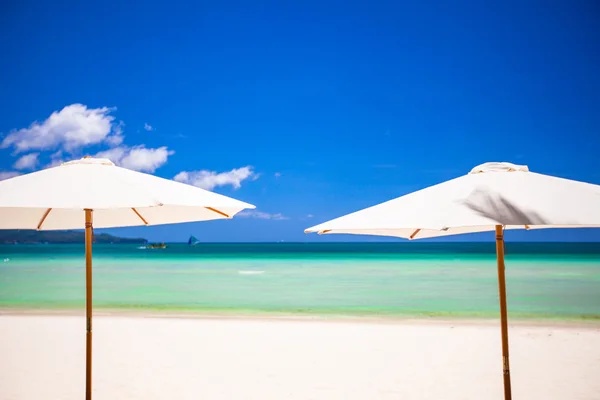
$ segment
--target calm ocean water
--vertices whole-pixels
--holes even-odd
[[[193,247],[182,244],[172,244],[166,249],[144,249],[134,245],[94,245],[94,309],[111,309],[251,313],[296,313],[354,315],[385,315],[498,316],[497,281],[494,243],[418,243],[230,244],[203,244]],[[507,243],[506,269],[509,316],[531,318],[600,319],[600,244],[546,243]],[[84,245],[0,245],[0,308],[83,309],[85,292]]]

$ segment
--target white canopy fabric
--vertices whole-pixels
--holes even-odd
[[[592,184],[549,176],[530,172],[527,166],[520,166],[508,163],[486,163],[475,168],[466,175],[309,228],[305,232],[317,232],[321,234],[332,234],[336,233],[389,236],[415,239],[494,230],[496,225],[502,225],[507,229],[569,228],[600,227],[600,186]]]
[[[0,229],[37,229],[41,230],[80,229],[84,227],[84,209],[92,209],[94,213],[94,227],[99,228],[153,225],[231,218],[243,209],[254,209],[253,205],[192,186],[115,166],[110,160],[104,159],[86,158],[0,182]]]

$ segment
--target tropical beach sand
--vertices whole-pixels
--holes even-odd
[[[503,399],[500,355],[500,336],[497,321],[385,320],[380,321],[354,320],[333,321],[321,319],[161,318],[134,316],[99,316],[94,319],[94,338],[93,389],[95,399],[392,399]],[[0,399],[81,399],[84,389],[84,319],[79,316],[61,316],[1,315],[0,320]],[[600,329],[597,325],[532,325],[520,323],[510,327],[511,363],[514,399],[600,399]]]

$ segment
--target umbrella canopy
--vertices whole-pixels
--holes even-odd
[[[0,182],[0,229],[27,229],[48,230],[85,228],[86,270],[86,399],[91,399],[92,355],[92,245],[93,227],[105,228],[144,225],[154,225],[231,218],[243,209],[256,207],[249,204],[188,185],[115,166],[110,160],[86,157],[80,160],[69,162],[58,166]]]
[[[504,258],[504,229],[516,229],[600,227],[600,186],[530,172],[527,166],[521,166],[508,163],[487,163],[474,168],[469,174],[395,199],[309,228],[305,232],[317,232],[321,234],[333,234],[337,233],[392,236],[415,239],[495,230],[498,274],[502,343],[502,359],[505,400],[511,400],[507,313]]]
[[[516,229],[600,227],[600,186],[531,172],[527,166],[520,166],[508,163],[486,163],[473,169],[469,174],[318,225],[307,229],[306,232],[317,232],[321,234],[339,233],[390,236],[415,239],[494,230],[496,225],[501,225],[506,229]]]
[[[255,206],[192,186],[115,166],[110,160],[104,159],[86,158],[0,182],[0,229],[36,229],[40,230],[79,229],[84,227],[84,209],[94,210],[94,227],[99,228],[165,224],[230,218],[240,211]]]

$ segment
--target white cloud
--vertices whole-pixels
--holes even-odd
[[[167,162],[168,157],[175,153],[165,146],[154,148],[147,148],[143,145],[131,146],[124,145],[123,122],[115,122],[115,117],[111,115],[115,108],[104,107],[98,108],[90,108],[82,104],[71,104],[58,111],[53,112],[45,121],[32,123],[29,127],[10,132],[4,139],[0,139],[0,148],[12,148],[15,155],[31,150],[55,151],[50,156],[50,161],[46,167],[60,166],[64,159],[71,159],[80,156],[81,150],[91,146],[104,145],[110,148],[95,155],[98,157],[105,157],[110,159],[118,165],[138,171],[153,172]],[[32,169],[37,166],[40,152],[22,155],[14,164],[14,168],[22,170]],[[2,172],[3,177],[14,176],[18,172]],[[147,130],[154,130],[147,122],[144,127]]]
[[[127,152],[128,148],[124,146],[121,146],[113,148],[97,153],[94,157],[102,158],[106,158],[110,160],[116,164],[119,164],[120,160],[124,157],[126,152]]]
[[[249,218],[269,220],[288,220],[289,218],[280,213],[276,213],[272,214],[255,210],[244,210],[236,215],[243,218]]]
[[[281,177],[283,175],[279,172],[275,172],[274,176],[277,178]]]
[[[62,151],[59,150],[51,155],[50,158],[51,158],[51,162],[46,166],[46,168],[59,166],[60,165],[64,162],[63,159],[63,155]]]
[[[0,171],[0,181],[8,179],[21,175],[21,173],[16,171]]]
[[[175,153],[164,146],[157,148],[147,148],[143,145],[132,147],[120,146],[97,153],[95,157],[107,158],[122,167],[138,171],[147,172],[151,173],[166,163],[169,156]]]
[[[147,131],[152,131],[153,129],[153,127],[147,123],[144,124],[144,129]]]
[[[174,151],[170,150],[165,146],[157,148],[146,148],[142,145],[131,148],[121,160],[120,165],[127,168],[139,171],[153,172],[158,168],[166,163],[169,156],[174,154]]]
[[[33,169],[37,166],[39,153],[31,153],[21,157],[14,163],[13,167],[20,170],[29,169]]]
[[[113,127],[113,134],[107,137],[106,139],[106,143],[110,146],[117,146],[121,145],[124,139],[123,130],[124,125],[126,125],[121,121]]]
[[[183,171],[177,174],[173,179],[177,181],[199,187],[207,190],[211,190],[216,187],[230,185],[237,189],[241,187],[241,182],[249,178],[253,180],[258,179],[258,175],[253,170],[251,166],[246,166],[226,172],[217,173],[216,171],[203,170],[197,171]]]
[[[312,218],[315,216],[311,214],[309,214],[308,213],[307,218]]]
[[[45,121],[32,123],[30,127],[12,131],[0,142],[0,148],[13,147],[16,153],[24,152],[30,150],[45,150],[61,148],[69,153],[87,146],[105,142],[111,145],[121,144],[122,140],[122,128],[120,123],[113,128],[114,117],[109,114],[116,109],[105,107],[92,109],[82,104],[72,104],[52,113]]]

